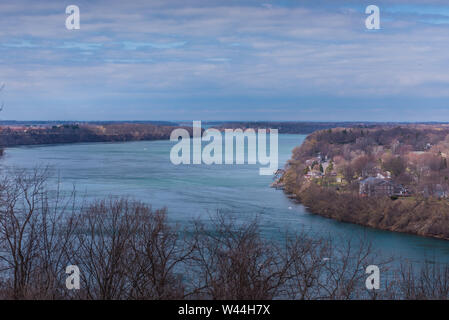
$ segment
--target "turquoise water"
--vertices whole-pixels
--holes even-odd
[[[94,143],[8,148],[5,155],[0,161],[0,168],[31,168],[49,165],[53,173],[55,186],[58,175],[63,189],[70,190],[75,185],[79,199],[89,199],[112,195],[126,195],[151,204],[154,208],[167,207],[170,221],[177,224],[181,227],[186,226],[196,218],[207,220],[218,210],[237,216],[241,222],[250,221],[257,214],[260,218],[263,236],[269,238],[282,238],[287,228],[290,232],[307,231],[316,236],[328,236],[340,241],[346,237],[366,236],[373,244],[375,250],[386,256],[400,256],[416,262],[431,261],[449,262],[449,241],[431,239],[415,236],[376,230],[339,222],[309,214],[302,206],[291,201],[280,191],[269,187],[273,177],[259,175],[259,165],[172,165],[169,159],[170,150],[173,145],[170,141],[146,141],[142,142],[108,143]],[[305,135],[279,135],[279,161],[281,168],[290,157],[292,149],[304,140]]]

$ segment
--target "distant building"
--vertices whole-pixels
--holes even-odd
[[[326,172],[327,169],[330,164],[330,162],[326,160],[327,161],[322,162],[321,164],[323,168],[323,172]]]
[[[399,196],[404,197],[409,196],[411,195],[409,190],[407,188],[400,184],[395,184],[394,186],[394,190],[393,195],[395,196]]]
[[[318,171],[310,171],[304,176],[309,179],[314,178],[319,178],[323,176],[323,173],[322,173]]]
[[[380,179],[385,179],[388,178],[380,173],[377,173],[377,176],[376,177]]]
[[[431,196],[439,198],[447,198],[449,195],[449,191],[448,193],[447,188],[445,188],[440,184],[435,184],[437,185],[431,184],[426,186],[425,185],[423,192],[422,192],[425,197],[429,197]]]
[[[447,192],[440,183],[435,186],[434,195],[435,197],[442,198],[447,198]]]
[[[359,194],[365,196],[392,196],[394,193],[394,185],[391,181],[380,178],[374,177],[370,177],[363,180],[359,182]]]
[[[314,157],[316,158],[312,158],[305,161],[306,166],[312,166],[316,164],[319,164],[321,161],[321,157]]]
[[[407,188],[400,184],[396,184],[390,180],[384,178],[380,178],[379,175],[376,177],[370,177],[360,181],[359,186],[359,194],[363,196],[396,196],[403,197],[410,196],[410,192]]]

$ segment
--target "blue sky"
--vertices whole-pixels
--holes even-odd
[[[0,3],[0,83],[6,84],[0,98],[5,104],[0,119],[31,120],[264,120],[366,121],[449,121],[449,3],[437,0],[344,1],[332,0],[299,1],[193,0],[98,0],[42,1],[16,0]],[[379,6],[381,11],[381,30],[371,31],[365,28],[365,7],[372,4]],[[65,29],[65,7],[73,4],[79,6],[81,13],[81,30]]]

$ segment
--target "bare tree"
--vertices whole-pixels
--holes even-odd
[[[392,261],[375,253],[366,238],[324,238],[302,232],[286,235],[275,241],[262,238],[258,218],[243,224],[233,215],[218,213],[209,223],[196,221],[191,229],[180,231],[168,221],[165,209],[155,210],[143,203],[124,198],[110,198],[99,200],[77,207],[73,192],[66,196],[58,189],[50,192],[47,183],[48,169],[36,169],[29,172],[22,171],[10,172],[0,180],[0,297],[6,299],[266,299],[449,299],[449,266],[442,264],[415,266],[404,260],[397,260],[402,264],[398,270],[389,270],[388,266]],[[386,280],[381,290],[373,293],[365,290],[366,267],[372,264],[379,265]],[[65,267],[71,264],[77,265],[81,272],[81,290],[66,290],[65,285]]]
[[[139,217],[140,227],[138,233],[134,234],[131,243],[131,251],[132,257],[127,271],[132,285],[131,287],[130,298],[137,299],[183,299],[185,290],[181,275],[186,267],[185,262],[188,261],[192,254],[194,246],[190,245],[180,238],[180,233],[176,230],[169,226],[166,220],[166,209],[152,211],[150,214],[144,214]]]
[[[449,268],[448,264],[434,263],[431,264],[427,262],[421,265],[414,265],[407,261],[402,261],[399,268],[393,272],[392,280],[387,288],[385,295],[388,299],[424,300],[449,300]]]
[[[325,275],[319,285],[321,294],[320,298],[335,300],[336,299],[345,299],[343,300],[366,298],[367,292],[365,285],[366,274],[365,273],[366,267],[373,264],[379,267],[384,266],[390,261],[385,260],[374,259],[374,254],[371,243],[361,236],[360,238],[339,239],[340,241],[331,242],[330,246],[327,250],[329,255],[327,262],[324,266],[324,273]]]
[[[289,261],[289,266],[286,284],[286,298],[298,300],[315,299],[321,295],[320,285],[325,277],[324,273],[326,265],[330,255],[329,249],[329,242],[322,239],[313,239],[309,237],[303,232],[292,238],[287,238],[286,245],[286,255],[285,259]]]
[[[78,218],[76,235],[70,253],[72,262],[80,268],[83,282],[83,288],[78,294],[78,298],[93,299],[166,299],[183,298],[184,294],[181,281],[175,272],[177,267],[189,254],[190,250],[182,246],[178,241],[178,234],[171,229],[166,222],[165,210],[153,210],[145,204],[123,198],[119,199],[110,198],[106,200],[99,200],[87,206]]]
[[[0,184],[0,260],[2,271],[6,272],[6,290],[11,290],[10,298],[16,299],[52,297],[53,298],[60,297],[56,288],[61,288],[59,281],[63,263],[63,251],[65,243],[62,239],[67,239],[67,233],[71,230],[70,226],[64,218],[67,206],[62,207],[58,204],[62,201],[58,191],[50,200],[46,188],[46,182],[48,175],[48,169],[36,168],[30,172],[22,171],[11,173],[4,178]],[[62,232],[66,233],[66,236],[62,237]]]
[[[197,283],[196,288],[193,293],[196,297],[212,299],[271,299],[277,296],[285,279],[287,268],[279,254],[279,250],[274,243],[268,243],[261,240],[257,220],[244,225],[238,225],[233,217],[218,213],[212,226],[206,227],[203,223],[196,222],[194,234],[195,240],[195,246],[193,270],[197,275],[196,279]]]

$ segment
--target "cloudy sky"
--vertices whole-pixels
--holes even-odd
[[[334,121],[347,120],[398,121],[449,121],[449,5],[447,0],[329,1],[199,0],[53,0],[4,0],[0,5],[0,83],[6,83],[0,98],[6,104],[0,119],[35,120],[300,120]],[[376,4],[381,10],[381,30],[367,30],[365,26],[365,7]],[[78,5],[81,15],[81,30],[67,30],[65,9],[68,5]]]

